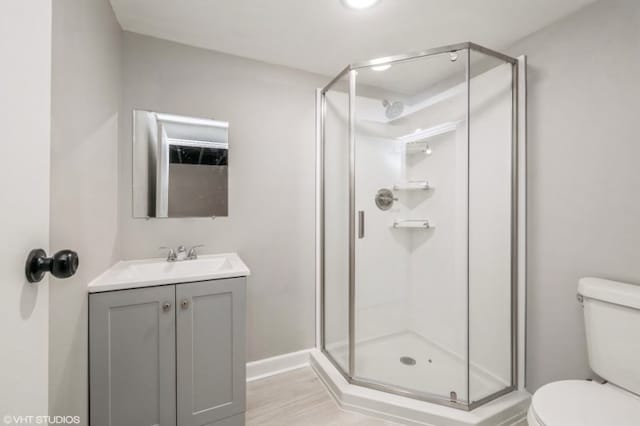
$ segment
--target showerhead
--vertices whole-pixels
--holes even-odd
[[[404,104],[399,101],[390,102],[386,99],[382,101],[383,108],[385,106],[385,114],[388,119],[394,119],[402,115],[404,108]]]

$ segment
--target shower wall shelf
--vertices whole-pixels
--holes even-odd
[[[426,229],[432,229],[435,227],[426,219],[398,219],[393,222],[392,228],[405,228]]]
[[[431,138],[443,134],[455,131],[458,127],[459,121],[454,121],[450,122],[446,122],[426,129],[420,129],[416,131],[396,138],[397,141],[403,142],[408,145],[412,143],[425,142]]]
[[[410,142],[406,143],[405,148],[405,150],[406,154],[410,154],[427,153],[430,148],[427,142],[425,141],[417,141],[415,142]]]
[[[412,190],[431,190],[435,188],[429,184],[427,180],[421,181],[413,181],[401,182],[393,185],[393,190],[399,191]]]

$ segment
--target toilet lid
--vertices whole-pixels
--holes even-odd
[[[601,426],[605,425],[628,426],[640,426],[640,399],[632,394],[612,385],[603,385],[595,382],[583,380],[567,380],[548,384],[537,390],[532,398],[531,407],[534,415],[541,425],[548,426]]]

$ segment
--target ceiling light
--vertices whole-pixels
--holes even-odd
[[[381,65],[373,66],[371,69],[375,71],[383,71],[388,70],[391,66],[391,64],[385,64]]]
[[[387,70],[391,67],[391,63],[388,63],[393,59],[390,57],[382,57],[371,60],[369,63],[371,67],[372,70],[377,71],[383,71]]]
[[[371,7],[376,4],[379,0],[342,0],[343,4],[348,7],[354,9],[365,9]]]

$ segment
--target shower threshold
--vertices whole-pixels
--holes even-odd
[[[525,391],[512,391],[471,411],[467,411],[398,395],[350,383],[344,377],[320,350],[313,350],[310,356],[310,364],[339,406],[346,410],[358,412],[405,425],[436,425],[445,424],[453,426],[480,425],[492,426],[523,425],[530,402],[530,394]],[[406,368],[416,368],[402,365]]]

